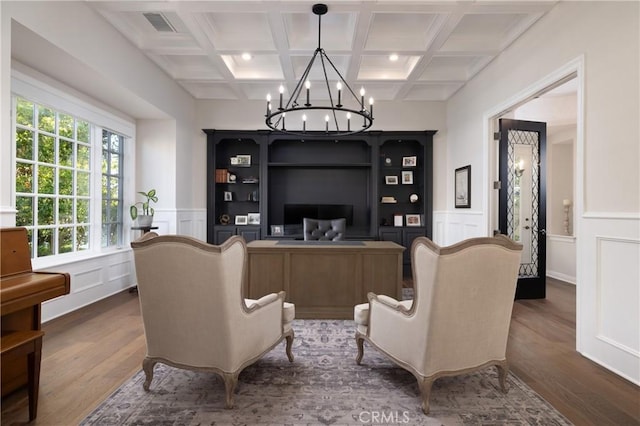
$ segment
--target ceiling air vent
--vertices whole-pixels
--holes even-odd
[[[149,12],[143,14],[152,26],[159,32],[177,32],[175,29],[167,19],[162,13],[157,13]]]

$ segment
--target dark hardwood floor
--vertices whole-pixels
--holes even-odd
[[[640,388],[583,357],[575,351],[575,287],[549,278],[546,299],[521,301],[515,303],[508,347],[508,355],[512,371],[555,407],[576,425],[640,425]],[[145,345],[137,295],[126,291],[87,307],[47,323],[42,327],[46,333],[44,340],[38,416],[33,425],[73,425],[78,423],[125,381],[140,369],[145,352]],[[26,424],[28,420],[26,391],[19,391],[2,400],[1,425]]]

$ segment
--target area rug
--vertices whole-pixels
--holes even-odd
[[[294,363],[288,363],[283,343],[240,374],[235,400],[236,408],[224,409],[224,384],[216,374],[181,370],[157,364],[149,393],[143,390],[144,374],[142,370],[117,390],[80,424],[87,425],[375,425],[381,424],[428,425],[569,425],[568,420],[518,378],[510,374],[507,381],[508,394],[501,393],[495,368],[476,373],[436,380],[432,388],[430,413],[427,417],[421,412],[419,389],[415,378],[366,345],[362,365],[355,364],[356,349],[353,320],[295,320]]]

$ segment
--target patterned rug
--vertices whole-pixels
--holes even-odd
[[[83,421],[82,425],[387,425],[564,425],[571,424],[549,404],[514,375],[508,375],[508,394],[500,392],[496,369],[492,367],[482,372],[436,380],[432,388],[430,413],[427,417],[421,412],[419,392],[416,380],[409,372],[397,367],[371,347],[366,346],[362,366],[355,363],[356,350],[353,321],[335,320],[295,320],[294,363],[288,363],[283,343],[240,374],[235,401],[236,407],[230,410],[224,409],[224,384],[216,374],[181,370],[157,364],[149,393],[143,390],[144,372],[140,372],[116,391]]]

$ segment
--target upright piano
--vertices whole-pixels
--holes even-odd
[[[69,273],[33,272],[26,228],[1,228],[0,233],[0,250],[1,254],[0,275],[0,297],[1,331],[3,346],[2,350],[1,393],[2,397],[29,383],[30,391],[30,415],[32,406],[28,366],[29,355],[20,349],[21,343],[27,345],[29,339],[33,340],[37,338],[38,344],[41,344],[41,302],[70,293],[70,277]],[[39,374],[39,358],[35,370]],[[36,386],[35,407],[37,407],[37,386]]]

